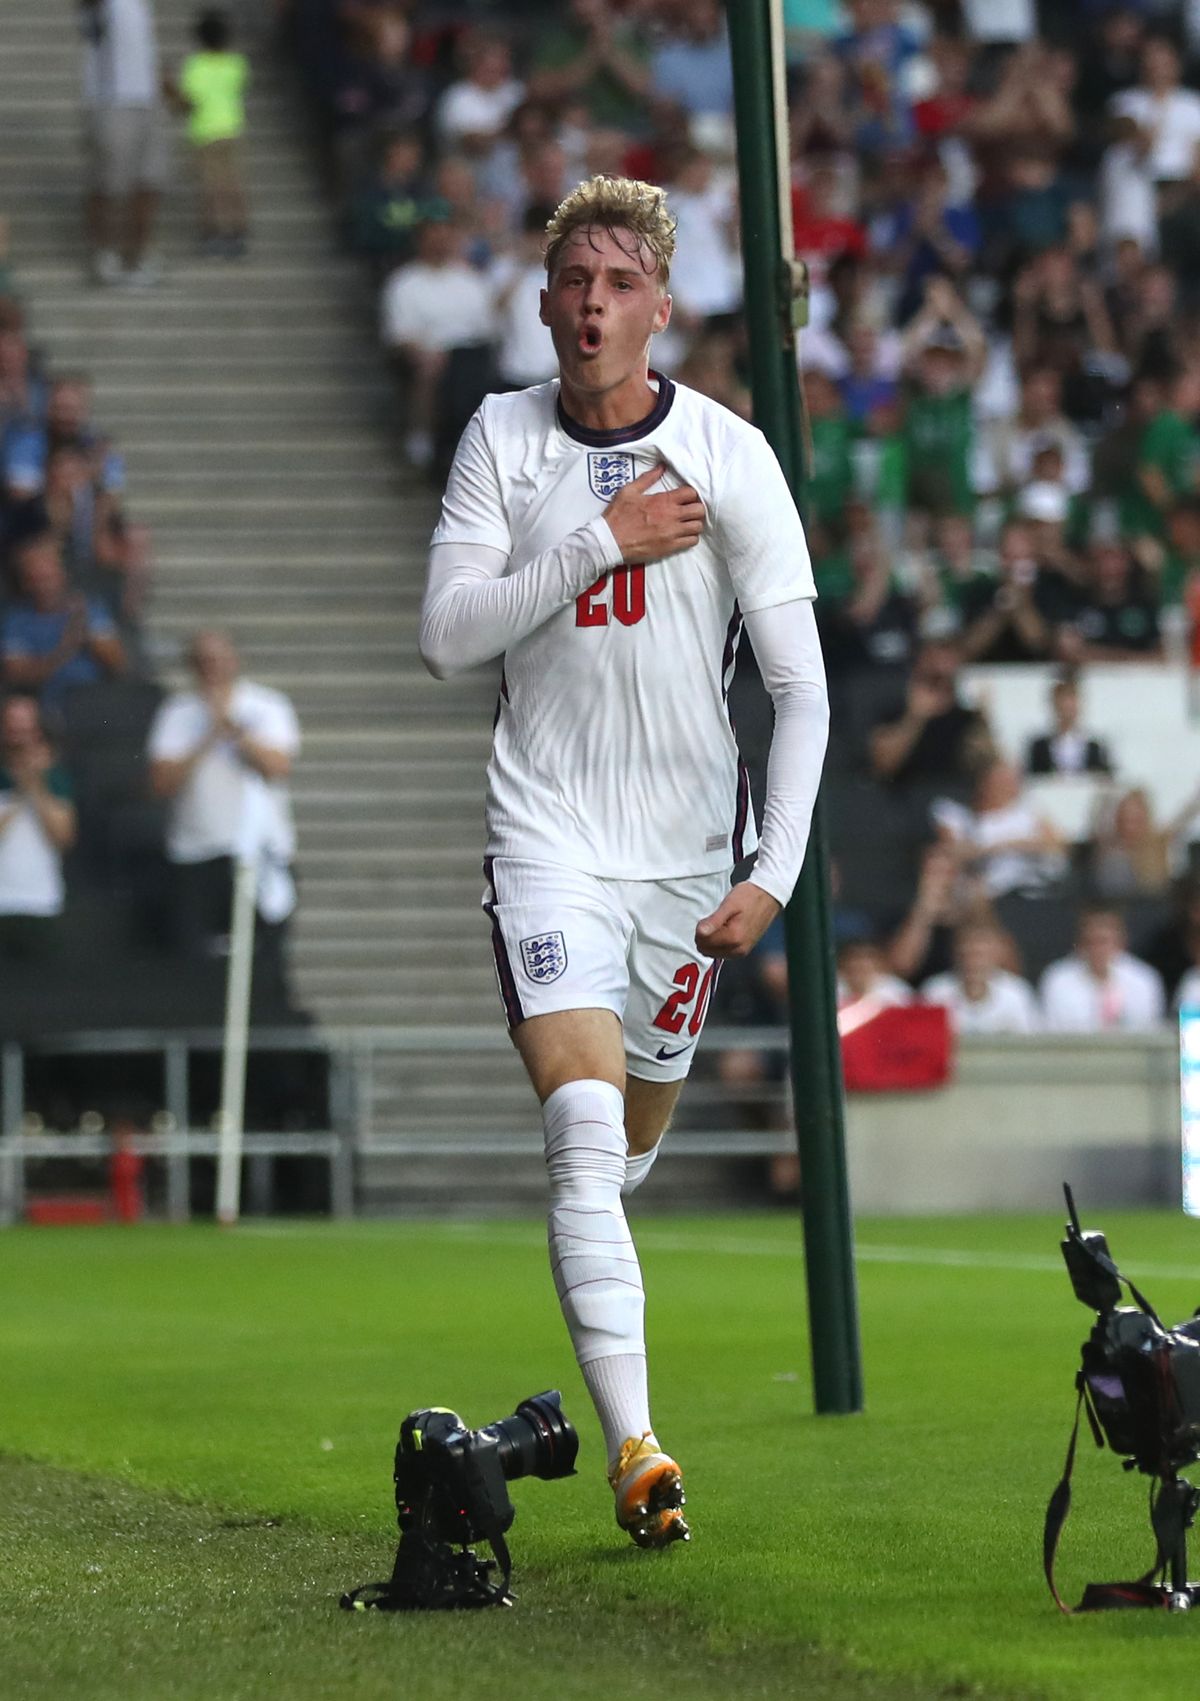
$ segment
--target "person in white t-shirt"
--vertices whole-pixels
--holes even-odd
[[[281,976],[282,927],[294,909],[296,896],[291,867],[295,852],[295,835],[287,783],[301,740],[294,708],[284,694],[242,678],[237,650],[225,632],[201,631],[192,641],[189,657],[196,687],[171,694],[159,707],[148,738],[151,787],[169,805],[165,850],[176,871],[176,918],[181,946],[190,953],[219,954],[227,945],[234,859],[253,858],[258,868],[257,904],[262,947]]]
[[[1167,37],[1151,36],[1144,43],[1139,85],[1114,95],[1108,107],[1114,119],[1127,121],[1128,134],[1124,139],[1131,141],[1149,177],[1158,184],[1183,182],[1192,175],[1200,142],[1200,94],[1181,86],[1181,65],[1177,49]]]
[[[999,928],[988,922],[968,923],[958,929],[954,942],[955,970],[928,978],[920,988],[922,1001],[947,1008],[954,1031],[961,1034],[1034,1033],[1040,1026],[1040,1014],[1034,990],[1023,978],[1001,967],[1007,942]]]
[[[947,798],[935,803],[932,813],[942,839],[953,848],[966,875],[977,879],[989,897],[994,898],[1016,891],[1041,889],[1061,878],[1066,870],[1064,840],[1054,825],[1042,817],[1022,797],[1022,776],[1014,764],[997,758],[981,769],[970,808]]]
[[[1117,911],[1098,908],[1085,913],[1079,925],[1075,953],[1050,965],[1042,975],[1039,990],[1045,1029],[1055,1032],[1143,1031],[1157,1027],[1164,1020],[1165,994],[1159,973],[1127,951],[1124,921]]]
[[[463,258],[462,232],[450,221],[429,220],[418,228],[416,259],[394,271],[384,286],[381,303],[383,345],[396,356],[408,381],[408,421],[405,448],[410,463],[422,470],[433,461],[439,389],[451,351],[491,343],[496,327],[492,290],[486,278]]]
[[[646,1370],[642,1278],[621,1198],[648,1174],[697,1043],[720,959],[748,954],[789,897],[801,866],[827,736],[828,704],[812,603],[815,592],[805,536],[783,474],[761,433],[715,403],[648,369],[650,337],[669,322],[673,222],[662,190],[632,180],[594,177],[570,193],[550,220],[541,319],[552,330],[560,380],[485,401],[462,435],[433,539],[420,636],[422,656],[437,677],[504,657],[488,781],[486,895],[500,992],[515,1043],[541,1104],[551,1198],[549,1237],[555,1282],[574,1350],[604,1430],[618,1523],[640,1545],[659,1547],[685,1535],[681,1470],[652,1434]],[[730,872],[756,845],[746,772],[739,758],[725,699],[743,623],[776,708],[762,839],[752,876],[730,890]]]
[[[76,819],[69,777],[57,760],[43,732],[36,699],[25,695],[10,695],[0,706],[0,959],[36,957],[49,948],[55,919],[62,913],[65,898],[61,858],[75,841]]]
[[[483,152],[498,139],[524,95],[524,84],[512,76],[510,47],[506,40],[480,33],[468,45],[466,52],[466,75],[448,87],[438,103],[435,115],[435,126],[444,145],[473,153]]]
[[[80,25],[84,40],[83,97],[89,176],[86,218],[93,276],[98,283],[146,285],[157,281],[157,270],[148,252],[162,191],[167,184],[169,149],[167,120],[163,104],[154,14],[150,0],[80,0]]]
[[[540,298],[545,276],[542,254],[545,226],[554,208],[534,203],[523,215],[521,232],[513,251],[494,262],[488,277],[495,291],[495,307],[498,324],[497,363],[500,389],[522,388],[551,379],[557,371],[557,360],[549,330],[539,319]]]

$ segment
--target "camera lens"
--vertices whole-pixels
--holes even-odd
[[[577,1435],[562,1411],[560,1391],[551,1390],[529,1398],[519,1404],[513,1416],[487,1426],[484,1432],[497,1438],[501,1467],[506,1480],[516,1480],[529,1475],[551,1480],[573,1474],[578,1448]]]

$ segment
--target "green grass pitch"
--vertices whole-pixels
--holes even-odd
[[[17,1230],[0,1238],[0,1693],[9,1701],[446,1698],[811,1697],[887,1701],[976,1696],[1002,1701],[1156,1701],[1196,1694],[1200,1627],[1186,1616],[1129,1613],[1066,1621],[1053,1608],[1040,1573],[1040,1521],[1066,1447],[1077,1348],[1089,1325],[1057,1256],[1057,1218],[863,1222],[858,1229],[868,1412],[856,1418],[811,1415],[798,1222],[781,1215],[648,1220],[637,1230],[646,1268],[656,1427],[685,1465],[693,1543],[658,1555],[636,1552],[614,1528],[598,1434],[557,1315],[538,1224],[248,1224],[239,1229]],[[388,1571],[394,1544],[389,1462],[400,1418],[415,1404],[451,1404],[476,1424],[507,1414],[521,1396],[558,1384],[582,1435],[579,1477],[514,1485],[515,1611],[409,1617],[340,1614],[337,1592]],[[1086,1445],[1061,1564],[1065,1591],[1076,1599],[1084,1581],[1136,1575],[1151,1561],[1144,1484]],[[1167,1215],[1096,1213],[1119,1258],[1173,1322],[1200,1302],[1200,1226]]]

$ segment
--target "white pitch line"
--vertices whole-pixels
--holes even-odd
[[[336,1225],[241,1223],[237,1230],[238,1235],[271,1238],[289,1238],[314,1233],[321,1238],[425,1237],[538,1248],[546,1243],[543,1230],[517,1226],[468,1222],[422,1223],[398,1219],[387,1223]],[[989,1271],[1062,1275],[1065,1267],[1060,1256],[867,1243],[856,1244],[855,1257],[859,1263]],[[760,1258],[774,1257],[800,1263],[804,1252],[798,1235],[795,1245],[748,1239],[700,1239],[677,1234],[661,1234],[649,1227],[636,1233],[637,1246],[649,1252]],[[1200,1280],[1200,1265],[1138,1264],[1130,1267],[1135,1279]]]

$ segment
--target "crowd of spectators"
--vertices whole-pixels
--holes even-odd
[[[790,171],[795,248],[810,274],[810,323],[799,342],[812,452],[805,511],[834,700],[831,831],[854,852],[844,872],[845,983],[877,973],[896,997],[939,996],[963,1030],[1130,1026],[1162,1018],[1200,946],[1191,922],[1143,912],[1156,991],[1130,965],[1114,904],[1167,904],[1186,870],[1194,803],[1161,823],[1138,773],[1122,771],[1080,709],[1089,668],[1102,663],[1134,668],[1184,654],[1200,597],[1200,7],[1176,0],[787,0]],[[400,381],[408,461],[438,477],[481,394],[554,376],[554,354],[536,311],[542,276],[538,236],[560,195],[588,172],[627,173],[667,186],[678,222],[671,327],[655,341],[656,365],[749,416],[729,42],[717,0],[581,0],[452,14],[405,0],[279,0],[330,139],[331,179],[343,236],[377,281],[381,341]],[[1044,729],[1027,748],[1004,748],[986,705],[963,688],[966,665],[1033,663],[1055,669]],[[749,972],[726,974],[718,1013],[779,1013],[782,954],[769,939]],[[1090,776],[1097,784],[1086,835],[1073,843],[1028,788],[1054,774]],[[1052,972],[1051,928],[1030,953],[1038,898],[1066,905],[1077,945]],[[873,876],[908,868],[904,892]],[[854,816],[852,782],[869,797]]]
[[[235,647],[221,631],[197,633],[189,654],[197,688],[162,698],[145,665],[142,622],[152,558],[149,533],[127,517],[124,466],[118,447],[93,415],[92,385],[80,371],[59,371],[29,340],[25,307],[8,267],[0,267],[0,979],[8,963],[76,975],[83,941],[62,949],[74,878],[97,880],[112,911],[128,896],[158,950],[195,964],[227,952],[234,859],[252,853],[259,862],[256,990],[277,1011],[287,1006],[283,937],[294,903],[294,834],[286,785],[300,733],[292,706],[281,694],[243,678]]]

